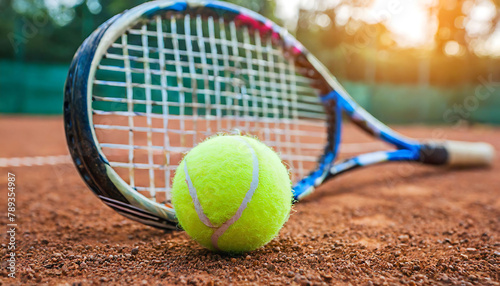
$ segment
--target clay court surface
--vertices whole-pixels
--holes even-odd
[[[410,284],[500,285],[500,158],[497,154],[493,168],[452,170],[406,163],[393,163],[361,169],[340,176],[318,189],[316,193],[294,206],[291,217],[276,239],[265,247],[241,256],[229,256],[212,253],[199,246],[181,231],[165,232],[133,222],[115,213],[99,201],[84,184],[71,163],[38,166],[0,167],[0,180],[2,215],[0,221],[5,226],[2,235],[0,285],[48,284],[53,285],[157,285],[180,284],[203,285],[252,284],[277,285],[322,285],[326,284],[379,285]],[[0,158],[68,155],[61,117],[1,117],[0,122]],[[500,151],[500,129],[482,126],[470,127],[395,127],[398,131],[416,138],[428,137],[489,142]],[[16,279],[7,278],[7,175],[8,171],[16,175],[17,257]],[[371,141],[352,126],[344,128],[344,142],[353,148],[344,149],[352,153],[356,143]]]

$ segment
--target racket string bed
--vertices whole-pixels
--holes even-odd
[[[187,14],[183,17],[166,18],[158,16],[145,23],[129,28],[119,41],[112,43],[98,67],[103,75],[112,74],[116,76],[97,76],[93,82],[96,88],[93,95],[95,124],[94,128],[98,131],[129,132],[128,141],[109,142],[106,136],[100,137],[100,145],[114,169],[128,169],[128,175],[120,174],[124,180],[141,193],[153,200],[167,203],[170,199],[169,190],[173,174],[182,155],[204,139],[218,132],[230,132],[236,129],[242,133],[256,136],[275,149],[290,166],[295,178],[303,177],[316,162],[323,149],[326,138],[323,107],[318,102],[316,90],[311,87],[311,80],[299,73],[292,58],[285,58],[283,46],[275,43],[270,36],[247,27],[239,28],[234,20]],[[99,122],[99,117],[125,117],[129,120],[123,124]],[[99,108],[102,103],[114,104],[113,108]],[[119,92],[98,92],[100,87],[114,90]],[[127,152],[127,160],[122,160],[120,155],[123,150]],[[126,103],[127,109],[115,108]],[[142,157],[134,156],[141,152]],[[124,79],[118,74],[125,74]],[[122,95],[124,88],[126,96]]]

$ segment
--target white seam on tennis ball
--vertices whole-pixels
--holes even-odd
[[[187,162],[187,158],[185,158],[185,165],[184,169],[187,185],[188,183],[189,192],[192,198],[194,206],[200,220],[207,226],[215,229],[213,234],[211,238],[212,244],[215,249],[220,250],[218,246],[218,240],[232,224],[234,224],[242,215],[248,204],[251,200],[259,184],[259,161],[254,149],[252,147],[248,142],[244,140],[239,138],[234,138],[237,140],[244,143],[249,149],[251,153],[252,157],[253,168],[252,173],[252,179],[249,190],[247,191],[243,200],[241,204],[235,214],[228,220],[218,227],[214,226],[210,221],[203,211],[201,204],[198,199],[196,190],[194,186],[188,173]]]
[[[253,162],[252,181],[250,187],[245,196],[235,215],[225,222],[217,229],[215,231],[212,236],[212,243],[215,248],[218,249],[218,245],[217,243],[219,238],[224,234],[227,229],[241,217],[243,212],[252,198],[254,193],[258,186],[259,182],[259,163],[258,159],[254,150],[249,143],[242,139],[236,138],[239,141],[243,142],[250,150],[252,156]]]
[[[184,170],[186,179],[186,183],[188,184],[189,193],[192,198],[194,206],[200,220],[207,226],[213,228],[215,227],[210,221],[209,219],[204,213],[198,198],[196,190],[191,180],[188,172],[187,163],[187,157],[184,159],[185,163]]]

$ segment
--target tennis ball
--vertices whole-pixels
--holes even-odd
[[[208,139],[191,150],[180,163],[173,180],[172,201],[179,223],[191,238],[210,250],[237,253],[254,250],[266,244],[275,237],[289,217],[292,201],[291,183],[288,171],[274,151],[258,140],[245,136],[219,135]]]

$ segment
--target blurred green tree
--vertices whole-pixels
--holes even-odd
[[[29,61],[60,62],[68,63],[77,49],[88,35],[101,24],[113,16],[145,2],[144,0],[78,0],[56,1],[30,0],[0,0],[0,58],[5,58]],[[230,2],[246,7],[276,20],[274,16],[275,2],[267,0],[231,0]]]

